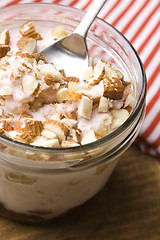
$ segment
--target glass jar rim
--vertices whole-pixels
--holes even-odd
[[[5,136],[1,135],[0,138],[4,143],[8,143],[12,146],[23,148],[27,150],[34,151],[42,151],[45,153],[51,153],[49,154],[59,153],[78,152],[84,150],[89,150],[102,144],[113,139],[117,136],[119,135],[132,123],[142,107],[143,107],[146,94],[146,92],[147,84],[145,71],[142,63],[136,51],[129,41],[127,40],[125,36],[114,27],[110,24],[103,20],[98,17],[97,16],[96,20],[101,23],[107,25],[113,31],[122,39],[124,43],[128,45],[130,51],[134,57],[137,62],[137,66],[139,66],[139,70],[141,78],[141,87],[139,96],[132,112],[126,121],[118,128],[109,134],[102,138],[94,142],[79,146],[64,148],[50,148],[35,146],[17,141],[9,138]],[[19,7],[32,6],[40,6],[44,5],[65,10],[69,10],[79,14],[82,16],[86,13],[85,12],[79,9],[77,9],[73,7],[66,6],[58,4],[44,3],[20,3],[22,4],[13,5],[5,7],[0,8],[0,13],[6,10],[15,8]]]

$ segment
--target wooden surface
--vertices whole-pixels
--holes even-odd
[[[156,158],[143,154],[139,150],[136,146],[131,146],[124,154],[106,186],[93,198],[86,203],[69,214],[51,222],[41,226],[20,224],[9,221],[3,218],[0,218],[0,240],[133,240],[160,240],[160,161]]]

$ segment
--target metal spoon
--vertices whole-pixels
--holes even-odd
[[[46,58],[48,62],[53,62],[58,69],[64,69],[67,76],[75,76],[81,78],[82,76],[83,70],[88,67],[89,62],[88,51],[86,41],[86,36],[89,29],[92,23],[103,6],[106,1],[107,0],[95,0],[89,10],[84,17],[78,26],[72,34],[57,41],[55,43],[41,51],[41,52]]]

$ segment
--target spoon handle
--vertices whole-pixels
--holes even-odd
[[[74,33],[78,33],[79,34],[84,38],[86,38],[87,33],[92,23],[97,16],[104,4],[105,4],[106,0],[95,0],[88,11],[85,15],[84,17],[78,26],[75,30]]]

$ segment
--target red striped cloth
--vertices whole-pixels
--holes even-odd
[[[136,49],[144,65],[148,79],[147,96],[146,103],[147,101],[146,114],[145,119],[138,138],[137,142],[142,150],[147,153],[157,156],[160,156],[160,77],[159,79],[160,73],[160,57],[159,41],[160,31],[159,27],[160,5],[160,0],[108,0],[98,16],[104,19],[115,27],[124,34]],[[89,8],[93,0],[53,0],[55,1],[47,0],[4,0],[0,2],[0,7],[8,6],[13,4],[35,2],[52,3],[56,3],[60,4],[67,5],[87,11]]]

